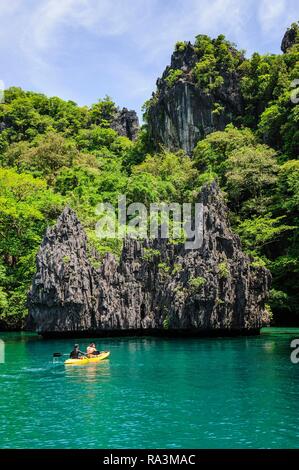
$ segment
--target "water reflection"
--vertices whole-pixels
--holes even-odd
[[[275,342],[273,341],[268,341],[264,343],[263,347],[266,352],[272,353],[275,348]]]
[[[85,365],[65,366],[65,374],[66,378],[73,380],[75,382],[95,383],[96,382],[109,380],[111,374],[110,367],[110,360],[108,359],[98,362],[100,363],[90,363]]]
[[[5,392],[5,400],[0,401],[0,447],[42,448],[46,447],[67,448],[117,448],[210,447],[298,447],[298,432],[299,368],[290,362],[290,339],[295,333],[270,335],[269,330],[266,335],[251,338],[175,339],[139,338],[106,338],[99,341],[99,349],[112,351],[109,360],[77,366],[64,366],[65,356],[60,358],[60,364],[52,364],[53,351],[68,354],[76,340],[40,340],[33,337],[28,339],[21,335],[7,336],[7,362],[0,367],[0,389]],[[88,342],[80,339],[80,346],[83,351]],[[90,436],[89,429],[94,430]]]

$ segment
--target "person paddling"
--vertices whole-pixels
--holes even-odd
[[[75,344],[73,349],[70,354],[70,358],[73,359],[79,359],[81,355],[82,356],[87,356],[87,354],[81,351],[78,344]]]
[[[87,348],[87,356],[90,357],[97,355],[101,354],[100,353],[96,348],[96,346],[94,342],[91,342],[89,346]]]

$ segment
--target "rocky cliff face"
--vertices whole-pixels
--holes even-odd
[[[293,23],[286,31],[283,37],[281,45],[281,49],[283,53],[286,53],[290,47],[292,47],[294,44],[299,43],[299,22],[295,23]]]
[[[264,307],[270,283],[270,273],[263,268],[253,266],[249,258],[242,253],[239,238],[232,233],[227,220],[226,210],[216,185],[212,184],[202,191],[200,199],[204,206],[204,231],[203,244],[200,249],[189,250],[182,244],[169,244],[164,240],[140,241],[129,239],[125,240],[120,260],[116,260],[113,255],[107,254],[98,270],[93,268],[89,259],[84,231],[72,209],[66,208],[60,217],[56,226],[48,230],[37,256],[37,270],[29,297],[29,323],[43,334],[90,332],[102,334],[108,331],[162,331],[233,332],[254,332],[260,328],[263,320],[267,319]]]
[[[230,71],[223,68],[220,73],[224,83],[212,91],[208,91],[196,83],[193,74],[194,67],[200,60],[195,47],[189,41],[182,50],[178,50],[173,53],[170,66],[166,68],[162,76],[157,82],[157,90],[153,95],[147,114],[149,133],[153,142],[162,144],[173,150],[182,148],[190,155],[198,140],[202,138],[209,133],[218,130],[223,130],[228,123],[233,122],[236,117],[242,113],[242,100],[239,88],[239,78],[236,72]],[[177,71],[179,78],[170,84],[168,78],[173,71]]]
[[[29,298],[30,313],[29,326],[33,319],[39,330],[44,331],[54,331],[90,329],[96,327],[95,318],[98,306],[98,288],[97,275],[88,258],[87,241],[85,233],[76,215],[70,208],[66,207],[53,228],[48,228],[36,259],[36,272]]]
[[[123,108],[118,110],[111,124],[112,129],[114,129],[119,135],[128,137],[131,140],[135,140],[137,133],[139,129],[139,122],[137,114],[134,110],[128,110],[127,108]]]

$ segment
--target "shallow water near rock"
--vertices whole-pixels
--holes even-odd
[[[5,363],[0,365],[0,448],[286,448],[299,447],[299,366],[290,362],[290,341],[299,335],[299,329],[271,329],[263,329],[261,336],[217,339],[106,338],[98,341],[99,349],[112,351],[110,359],[97,364],[66,368],[62,361],[56,365],[52,363],[52,352],[69,353],[75,340],[44,340],[35,335],[23,333],[0,333],[0,338],[5,341]],[[81,349],[87,346],[88,340],[80,340]]]

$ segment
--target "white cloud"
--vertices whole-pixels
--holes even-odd
[[[49,47],[53,47],[53,41],[59,29],[70,28],[81,28],[91,31],[99,36],[113,36],[123,34],[129,30],[147,8],[148,0],[140,0],[134,3],[128,0],[41,0],[30,19],[27,30],[25,33],[27,38],[31,38],[31,45],[40,50]]]
[[[69,28],[82,28],[100,37],[112,37],[126,34],[140,49],[148,49],[148,59],[154,59],[172,46],[176,40],[188,38],[192,39],[195,34],[202,32],[218,33],[222,30],[230,32],[235,36],[243,33],[247,16],[248,0],[178,0],[174,3],[170,2],[168,8],[163,7],[164,0],[40,0],[32,13],[24,10],[23,20],[24,26],[20,35],[20,43],[28,57],[40,54],[49,48],[61,47],[59,41],[63,31]]]
[[[148,64],[157,61],[162,57],[169,61],[171,52],[176,41],[181,40],[194,40],[195,35],[200,34],[207,34],[211,36],[216,36],[219,34],[225,34],[229,40],[234,41],[241,48],[250,48],[252,41],[248,24],[252,17],[253,12],[258,0],[182,0],[177,3],[176,8],[170,9],[166,14],[164,13],[159,16],[159,10],[155,17],[156,21],[152,21],[152,25],[144,30],[141,35],[137,37],[136,46],[145,52],[145,59]]]
[[[21,5],[20,0],[9,0],[11,1],[4,0],[0,0],[0,21],[1,25],[0,32],[0,39],[3,46],[3,41],[8,40],[13,36],[13,30],[12,25],[17,24],[18,22],[18,10]]]
[[[95,62],[100,60],[105,68],[110,70],[108,74],[113,82],[117,76],[119,81],[113,86],[133,99],[150,93],[153,86],[152,79],[143,72],[138,65],[134,68],[128,64],[116,52],[112,53],[106,43],[104,47],[101,38],[107,39],[120,36],[139,34],[140,18],[145,21],[150,12],[151,0],[141,0],[134,5],[131,0],[69,0],[40,0],[31,11],[17,0],[11,0],[18,8],[18,15],[9,18],[13,41],[9,47],[19,50],[27,64],[24,74],[28,76],[33,87],[52,95],[58,94],[64,97],[75,99],[72,90],[73,85],[66,69],[62,68],[61,63],[57,60],[60,56],[65,57],[74,53],[67,41],[78,34],[79,38],[86,33],[94,35],[100,39],[96,57],[90,57],[90,74],[102,73]],[[8,22],[8,14],[14,10],[8,8],[0,1],[0,19],[2,16],[4,27]],[[87,80],[82,80],[82,90],[88,86]],[[99,90],[99,94],[105,95],[106,91]],[[107,84],[107,93],[111,84]]]
[[[78,47],[89,74],[103,72],[96,62],[101,60],[102,66],[110,69],[110,74],[105,74],[115,81],[114,87],[118,89],[123,88],[123,94],[144,100],[154,86],[157,73],[161,72],[169,60],[172,49],[177,40],[193,40],[195,35],[201,33],[216,35],[222,33],[242,47],[248,47],[252,52],[255,36],[262,35],[267,38],[281,34],[278,25],[288,25],[294,16],[297,0],[92,0],[0,0],[1,39],[0,44],[0,54],[8,48],[26,64],[22,75],[26,75],[34,88],[41,89],[48,93],[72,94],[72,77],[66,77],[69,69],[80,74],[80,58],[74,56],[76,52],[73,43],[84,41]],[[110,43],[114,43],[114,48],[110,48]]]
[[[22,0],[10,0],[9,2],[6,0],[0,0],[0,18],[4,18],[7,15],[14,13],[19,6],[20,6],[20,1]]]
[[[258,14],[261,28],[265,32],[269,32],[275,28],[276,28],[277,23],[281,22],[282,17],[287,10],[286,0],[261,0]]]

